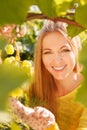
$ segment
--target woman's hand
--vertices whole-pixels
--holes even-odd
[[[41,106],[36,107],[33,109],[34,108],[25,107],[21,102],[16,99],[12,97],[10,97],[9,100],[10,106],[13,111],[18,117],[19,118],[25,123],[29,125],[32,129],[37,130],[46,130],[46,128],[47,128],[54,124],[55,122],[55,117],[50,111],[43,107],[39,107]]]

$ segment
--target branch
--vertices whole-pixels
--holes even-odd
[[[65,22],[65,23],[76,26],[77,27],[85,29],[83,26],[76,22],[72,20],[66,19],[68,18],[59,17],[51,18],[47,16],[45,16],[45,15],[41,13],[42,14],[38,13],[28,13],[26,20],[40,19],[46,19],[51,20],[56,22],[57,21]]]

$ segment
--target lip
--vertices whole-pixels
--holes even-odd
[[[57,72],[64,70],[66,66],[67,65],[64,65],[59,67],[55,66],[51,67],[56,71],[59,71]]]

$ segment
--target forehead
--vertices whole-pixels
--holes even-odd
[[[52,47],[53,48],[58,46],[59,47],[66,45],[64,46],[70,46],[70,45],[67,38],[65,36],[65,34],[64,36],[61,32],[57,31],[54,31],[56,32],[48,32],[44,37],[42,41],[42,44],[43,48],[48,47]]]

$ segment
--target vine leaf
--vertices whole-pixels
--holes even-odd
[[[28,10],[29,10],[29,7],[32,3],[33,5],[34,0],[32,2],[28,0],[12,0],[14,1],[10,0],[1,0],[0,3],[0,23],[1,25],[8,24],[15,24],[13,23],[18,24],[20,24],[24,22],[26,18]]]
[[[79,34],[86,29],[81,27],[77,27],[73,25],[71,25],[69,24],[67,28],[67,32],[70,37],[73,37]]]
[[[86,12],[87,8],[87,4],[79,6],[76,10],[75,17],[75,21],[77,21],[78,22],[86,28],[87,28],[87,13]]]
[[[24,83],[28,78],[27,74],[24,73],[24,71],[22,71],[22,69],[18,67],[10,65],[4,64],[0,64],[0,109],[2,109],[2,111],[5,107],[7,98],[9,93],[16,88],[22,85],[22,83]]]
[[[47,16],[52,17],[50,18],[54,17],[61,16],[66,14],[66,10],[69,8],[70,4],[72,1],[73,0],[49,0],[51,1],[44,0],[44,7],[43,5],[43,1],[42,0],[38,0],[37,3],[38,7],[40,8],[41,12]]]

